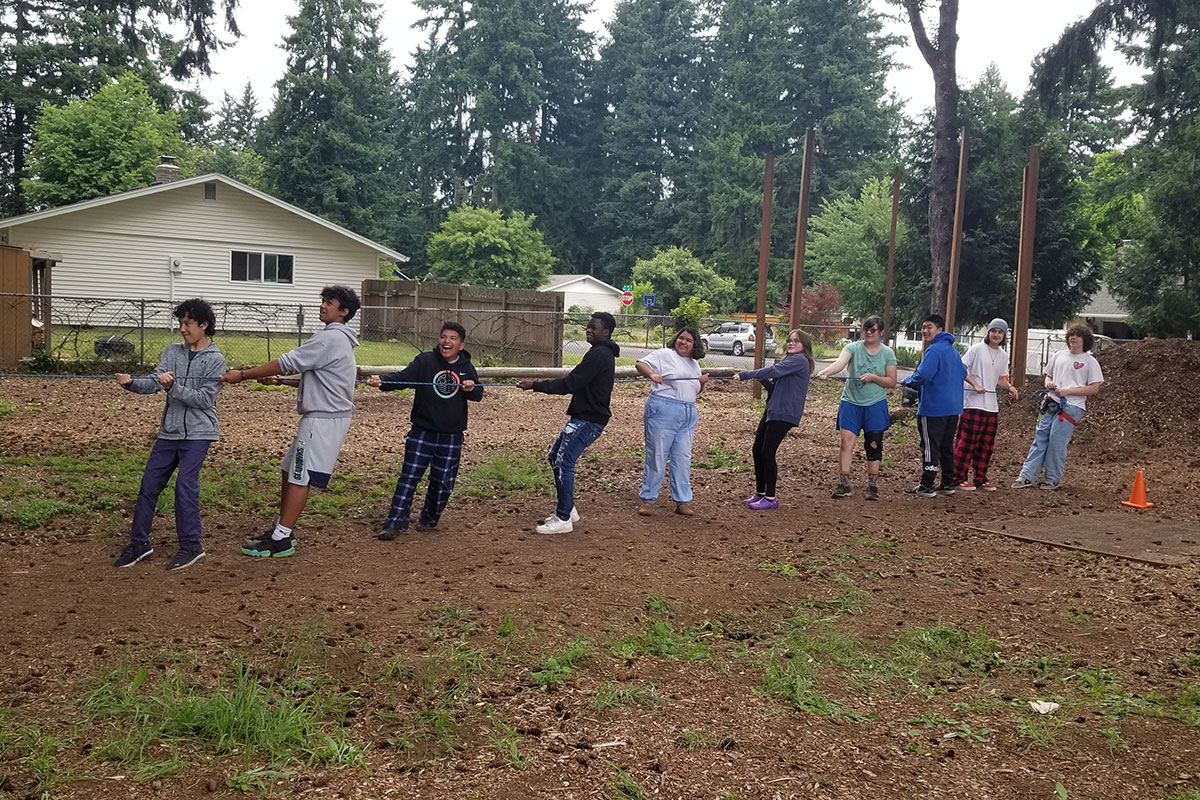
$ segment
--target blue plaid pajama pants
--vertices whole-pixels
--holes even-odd
[[[414,493],[425,471],[429,469],[429,482],[420,518],[422,524],[429,527],[436,525],[449,499],[456,480],[464,438],[462,433],[442,433],[414,428],[406,435],[404,462],[398,479],[384,527],[408,530]]]

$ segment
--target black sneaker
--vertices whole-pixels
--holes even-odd
[[[390,541],[395,539],[400,535],[407,532],[405,529],[394,527],[383,527],[377,537],[379,540],[386,541]]]
[[[852,491],[850,485],[838,483],[832,491],[832,497],[835,498],[850,496]]]
[[[132,566],[149,557],[153,554],[153,548],[147,543],[141,543],[131,542],[114,563],[114,567],[120,568],[124,568]]]
[[[427,522],[423,520],[419,520],[415,526],[417,531],[421,531],[423,532],[436,530],[437,526],[437,522]]]
[[[938,493],[944,495],[951,495],[955,494],[956,490],[955,485],[941,485],[937,490]]]
[[[935,498],[937,494],[933,487],[926,487],[920,483],[910,488],[904,490],[906,494],[928,498]]]
[[[276,540],[268,535],[264,540],[260,540],[252,544],[248,543],[242,547],[243,554],[253,557],[266,558],[280,558],[293,556],[295,552],[295,540],[293,536],[289,536],[283,539]]]
[[[874,501],[878,500],[878,489],[876,485],[868,485],[866,492],[865,499],[870,501]]]
[[[202,549],[183,549],[181,548],[170,561],[166,568],[169,571],[182,570],[196,563],[204,558],[206,554]]]

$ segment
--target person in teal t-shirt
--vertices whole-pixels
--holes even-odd
[[[847,344],[836,361],[817,373],[817,378],[826,379],[848,367],[849,374],[844,387],[838,413],[837,426],[840,432],[839,481],[832,493],[834,499],[851,495],[850,476],[853,448],[859,434],[863,432],[868,471],[867,500],[878,500],[877,481],[882,458],[883,433],[890,427],[886,390],[895,387],[897,379],[897,360],[891,348],[882,343],[883,325],[881,318],[874,315],[863,321],[863,340]]]

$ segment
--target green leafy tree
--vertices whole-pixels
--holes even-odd
[[[160,154],[180,151],[182,144],[179,137],[177,116],[174,111],[161,112],[150,96],[144,82],[135,74],[127,73],[112,83],[103,87],[92,96],[60,107],[46,105],[35,128],[30,163],[32,178],[23,180],[23,189],[30,202],[39,207],[57,206],[149,185]]]
[[[547,281],[554,258],[541,233],[533,225],[534,219],[517,210],[506,214],[486,208],[464,207],[451,213],[439,231],[431,237],[427,253],[429,264],[437,279],[446,282],[508,288],[535,289]]]
[[[706,266],[686,249],[674,247],[660,251],[650,258],[637,261],[633,269],[633,281],[651,283],[655,288],[657,305],[664,309],[677,307],[684,296],[693,296],[721,311],[727,309],[735,285],[731,279],[720,276],[712,269]]]
[[[700,328],[702,322],[711,312],[711,304],[694,296],[681,299],[679,303],[671,312],[676,330],[686,327]]]
[[[393,170],[397,157],[395,128],[398,99],[395,79],[379,33],[377,7],[366,0],[303,0],[297,15],[288,18],[293,30],[285,41],[289,67],[277,84],[277,102],[262,126],[266,180],[278,197],[363,235],[385,241],[392,240],[397,193]]]
[[[221,45],[213,18],[223,11],[224,29],[234,36],[239,35],[233,16],[238,0],[180,0],[171,3],[158,0],[123,0],[116,2],[77,2],[73,0],[10,0],[0,12],[0,124],[0,216],[24,212],[30,201],[23,195],[22,180],[28,177],[28,156],[33,144],[33,129],[45,103],[56,107],[89,95],[129,70],[139,74],[162,111],[177,106],[191,134],[196,97],[176,100],[177,91],[162,79],[166,70],[177,78],[209,73],[209,58]],[[182,38],[172,38],[172,31],[183,31]]]
[[[865,183],[857,197],[847,196],[823,202],[820,212],[811,218],[806,251],[806,274],[811,275],[814,283],[825,281],[838,289],[846,312],[859,318],[882,313],[885,300],[887,259],[891,224],[891,179],[878,177]],[[897,240],[905,237],[907,225],[898,225]]]

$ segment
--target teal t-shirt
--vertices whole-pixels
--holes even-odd
[[[859,340],[846,345],[843,352],[849,352],[851,357],[847,369],[848,377],[843,390],[842,399],[857,406],[871,406],[886,398],[886,389],[875,383],[864,383],[859,380],[860,375],[873,374],[885,378],[887,366],[896,366],[897,362],[893,349],[883,344],[877,353],[872,355],[867,352],[865,342]]]

